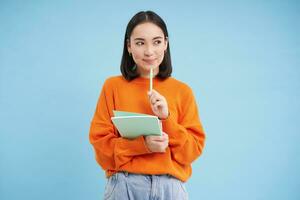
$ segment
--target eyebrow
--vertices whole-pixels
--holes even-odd
[[[158,36],[156,37],[155,37],[151,40],[161,39],[164,37]],[[146,39],[142,38],[136,38],[133,40],[140,40],[144,41]]]

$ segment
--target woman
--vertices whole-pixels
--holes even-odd
[[[123,55],[121,63],[121,69],[122,75],[109,78],[104,83],[90,128],[90,141],[94,148],[97,161],[106,173],[108,179],[105,190],[105,199],[116,199],[120,200],[133,199],[187,199],[188,197],[184,184],[192,174],[191,163],[201,155],[204,147],[205,135],[199,119],[196,101],[189,86],[171,77],[172,70],[167,28],[163,20],[155,13],[151,11],[137,13],[128,23],[125,35]],[[132,140],[121,138],[111,121],[113,110],[117,110],[155,115],[162,121],[163,136],[141,136]],[[150,68],[153,68],[153,90],[149,91],[149,80]]]

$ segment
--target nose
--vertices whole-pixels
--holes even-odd
[[[151,45],[147,45],[145,48],[144,53],[144,55],[149,57],[153,55],[154,51],[152,46]]]

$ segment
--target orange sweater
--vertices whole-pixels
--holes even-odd
[[[116,76],[106,80],[104,84],[99,98],[94,116],[91,123],[89,139],[95,150],[96,160],[106,172],[106,176],[110,176],[118,171],[124,171],[143,174],[169,174],[183,181],[187,181],[192,172],[191,164],[195,159],[201,155],[204,147],[205,135],[199,119],[197,105],[191,89],[185,84],[173,78],[168,78],[164,81],[157,78],[153,78],[153,88],[167,99],[170,114],[168,118],[162,121],[163,131],[169,135],[169,146],[164,153],[154,153],[150,152],[145,144],[144,137],[142,136],[132,140],[122,138],[112,124],[111,119],[114,110],[143,113],[153,115],[148,98],[147,93],[149,86],[149,79],[145,78],[139,77],[129,82],[121,76]]]

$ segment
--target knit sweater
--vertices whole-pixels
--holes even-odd
[[[90,142],[94,146],[96,160],[99,164],[106,172],[106,176],[108,177],[119,171],[126,171],[132,173],[156,175],[165,174],[171,175],[185,182],[191,176],[192,172],[191,163],[201,155],[204,147],[205,135],[199,117],[197,105],[191,89],[188,85],[171,77],[164,80],[153,78],[153,88],[166,98],[170,114],[168,118],[162,121],[162,127],[164,132],[168,134],[169,138],[169,145],[164,153],[150,152],[145,143],[144,135],[130,140],[121,137],[111,121],[113,114],[113,110],[142,113],[154,115],[151,108],[147,93],[149,89],[149,79],[141,77],[136,78],[132,81],[128,81],[121,76],[107,78],[103,86],[91,124],[89,136]]]

